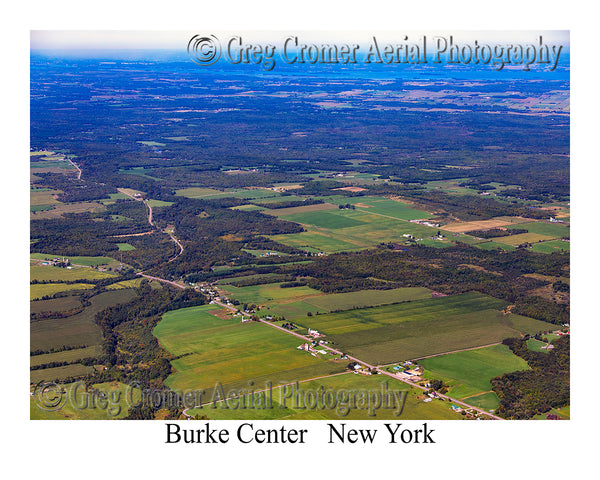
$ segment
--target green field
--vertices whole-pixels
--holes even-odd
[[[47,281],[57,281],[88,280],[92,280],[115,277],[117,275],[107,272],[102,272],[91,268],[81,267],[74,267],[71,269],[57,267],[50,265],[30,265],[30,280]]]
[[[218,420],[222,419],[245,420],[261,419],[310,420],[381,420],[386,419],[407,420],[460,420],[462,416],[452,411],[449,403],[438,400],[427,403],[422,402],[422,392],[390,377],[381,375],[375,376],[365,376],[346,373],[316,380],[301,382],[298,390],[303,398],[308,398],[314,392],[323,391],[325,395],[329,392],[343,392],[348,395],[364,393],[368,395],[372,392],[408,392],[404,406],[399,416],[395,416],[395,408],[380,408],[374,411],[375,416],[369,416],[367,408],[355,408],[348,411],[346,397],[336,397],[336,403],[332,408],[321,408],[321,405],[312,406],[308,401],[303,404],[284,397],[290,394],[281,388],[273,388],[272,393],[265,393],[268,399],[272,399],[272,403],[266,403],[269,408],[225,409],[222,403],[211,404],[187,411],[189,415],[205,415],[210,419]]]
[[[543,235],[536,233],[522,233],[524,234],[511,235],[503,237],[499,237],[495,239],[495,242],[513,246],[517,246],[524,243],[530,243],[534,244],[543,241],[552,240],[553,237],[547,235]]]
[[[175,195],[178,196],[183,196],[189,198],[200,198],[205,197],[211,195],[218,195],[226,193],[221,191],[209,188],[195,187],[190,187],[188,188],[180,189],[176,190]]]
[[[320,358],[316,358],[305,352],[296,349],[301,340],[262,323],[254,322],[241,323],[239,317],[224,319],[219,318],[209,313],[219,309],[213,305],[181,309],[166,313],[153,331],[163,347],[173,354],[180,357],[172,362],[176,372],[167,378],[166,383],[170,388],[178,390],[193,389],[205,389],[212,391],[219,381],[227,393],[232,388],[248,388],[252,380],[256,389],[263,388],[270,381],[275,385],[281,381],[290,382],[340,372],[346,367],[346,362],[338,363]]]
[[[531,249],[532,251],[540,253],[568,252],[570,251],[570,242],[567,241],[557,240],[550,241],[534,244]]]
[[[33,385],[43,381],[45,382],[59,380],[65,378],[79,377],[87,375],[93,372],[94,368],[91,366],[86,366],[78,363],[64,366],[30,371],[30,381]]]
[[[489,347],[459,352],[423,359],[418,361],[430,374],[433,379],[443,377],[450,388],[447,394],[454,398],[462,399],[467,403],[479,406],[484,403],[491,408],[497,408],[498,399],[491,389],[490,380],[505,373],[530,369],[523,359],[512,353],[506,345],[495,345]],[[487,393],[485,397],[480,396]]]
[[[119,243],[115,244],[118,246],[119,251],[128,251],[135,250],[135,247],[131,245],[128,243]]]
[[[271,236],[273,240],[299,248],[312,249],[319,252],[332,253],[344,251],[353,251],[375,246],[383,242],[406,242],[405,234],[409,234],[426,242],[437,233],[438,229],[407,221],[407,219],[428,216],[427,212],[416,211],[399,202],[385,199],[371,200],[366,197],[360,197],[352,199],[345,198],[341,201],[333,197],[322,197],[328,200],[337,201],[343,204],[346,200],[358,205],[355,210],[350,209],[324,210],[285,215],[281,218],[301,223],[306,226],[306,231],[301,233]],[[435,246],[446,246],[452,243],[435,242]],[[359,207],[366,202],[374,205],[370,208]]]
[[[510,229],[513,228],[525,229],[532,233],[548,236],[554,238],[561,238],[570,236],[570,227],[559,223],[533,222],[506,227]]]
[[[393,305],[314,316],[296,321],[303,326],[315,329],[327,335],[327,340],[332,340],[335,347],[372,364],[384,364],[462,349],[486,345],[500,341],[505,338],[548,329],[549,324],[517,315],[503,315],[499,310],[507,306],[506,302],[474,292],[465,294],[426,300],[421,300]]]
[[[90,299],[91,305],[85,308],[83,312],[65,318],[49,319],[32,322],[30,326],[30,350],[47,350],[64,346],[77,346],[84,345],[91,346],[100,344],[102,338],[100,329],[94,322],[95,314],[107,307],[126,302],[134,298],[137,294],[131,289],[120,289],[99,294]]]
[[[408,287],[388,290],[362,290],[362,291],[323,295],[306,298],[300,301],[288,303],[271,305],[266,309],[261,310],[261,317],[270,314],[282,315],[288,320],[306,318],[308,312],[315,314],[320,314],[343,310],[376,306],[431,298],[431,290],[420,287]]]
[[[329,211],[318,211],[308,212],[291,215],[287,215],[280,217],[280,218],[298,223],[329,229],[337,229],[350,227],[354,227],[360,225],[364,225],[364,222],[343,214],[348,210],[343,210],[339,213],[333,210]]]
[[[268,208],[257,205],[251,204],[246,204],[248,205],[243,205],[231,207],[231,209],[237,210],[248,211],[261,211],[268,210],[266,209]]]
[[[306,286],[287,288],[280,288],[279,283],[258,285],[243,287],[236,287],[232,285],[224,285],[219,287],[224,291],[232,298],[243,303],[264,304],[270,302],[278,302],[311,295],[318,295],[322,293],[317,290],[312,289]]]
[[[71,310],[81,306],[81,303],[78,296],[74,295],[75,296],[67,296],[54,299],[34,301],[30,301],[30,311],[33,313],[48,312],[50,311],[55,312],[59,312]]]
[[[98,256],[66,256],[58,254],[38,253],[31,253],[29,257],[33,259],[44,260],[53,260],[54,258],[58,258],[62,259],[63,257],[68,258],[73,265],[92,266],[103,265],[107,265],[116,261],[110,257]]]
[[[164,201],[153,199],[149,199],[151,200],[147,200],[147,204],[152,207],[167,207],[173,205],[173,202]]]
[[[84,348],[68,350],[60,352],[30,356],[30,365],[33,366],[48,364],[54,362],[70,362],[80,360],[86,358],[95,358],[102,353],[102,347],[96,344],[95,346],[85,347]]]
[[[30,301],[41,299],[46,296],[52,296],[59,292],[83,290],[94,288],[94,285],[90,284],[78,283],[69,284],[63,283],[46,283],[42,284],[30,284]]]

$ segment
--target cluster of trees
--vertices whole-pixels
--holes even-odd
[[[546,281],[524,276],[527,272],[553,276],[565,275],[569,264],[569,255],[555,254],[546,255],[523,251],[506,252],[496,251],[485,251],[463,244],[442,249],[422,246],[412,246],[398,252],[384,247],[377,249],[351,253],[343,253],[320,257],[308,264],[282,266],[282,270],[299,276],[310,277],[309,286],[328,293],[353,291],[368,288],[382,289],[417,286],[426,287],[447,294],[455,294],[470,291],[478,291],[516,304],[514,312],[558,324],[566,323],[569,313],[569,304],[562,304],[531,294],[534,290],[547,284]],[[477,268],[470,268],[464,265],[470,265]]]
[[[547,353],[531,351],[527,347],[527,338],[517,338],[507,339],[503,341],[515,354],[526,360],[531,370],[508,373],[491,380],[493,390],[499,397],[501,403],[496,413],[508,419],[528,419],[537,414],[549,412],[552,408],[562,407],[569,404],[570,398],[569,372],[570,364],[570,350],[569,335],[564,335],[553,342],[554,348]]]
[[[516,228],[512,229],[491,228],[486,230],[476,230],[465,232],[465,234],[470,235],[476,237],[488,239],[526,233],[529,231],[525,229]]]

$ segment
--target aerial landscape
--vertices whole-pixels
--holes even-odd
[[[183,43],[181,50],[75,52],[32,49],[30,60],[30,419],[265,420],[570,420],[570,72],[568,52],[562,54],[555,69],[542,66],[497,70],[485,65],[331,65],[278,65],[269,72],[257,65],[235,65],[222,61],[203,67],[190,60]]]

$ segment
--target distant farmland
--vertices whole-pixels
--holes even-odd
[[[427,300],[421,300],[393,305],[355,310],[345,312],[314,316],[298,322],[304,326],[319,330],[327,335],[327,339],[333,341],[335,347],[373,364],[386,364],[454,350],[491,344],[522,333],[535,333],[549,328],[550,324],[514,314],[503,315],[500,311],[507,303],[479,293],[469,293]]]

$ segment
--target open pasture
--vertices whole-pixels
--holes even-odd
[[[513,235],[508,236],[495,238],[495,242],[504,244],[512,246],[517,246],[526,243],[536,243],[549,240],[552,240],[552,237],[546,235],[542,235],[535,233],[525,233],[521,234]]]
[[[83,267],[74,267],[71,269],[64,268],[48,265],[30,265],[30,280],[47,281],[68,281],[84,279],[87,280],[93,280],[113,277],[116,275],[108,272],[102,272],[91,268]]]
[[[307,231],[301,233],[271,236],[273,240],[299,248],[309,248],[327,253],[358,250],[375,246],[383,242],[402,242],[407,241],[403,234],[410,234],[417,238],[426,239],[436,234],[439,229],[375,213],[371,213],[371,209],[342,209],[286,216],[282,218],[307,225]]]
[[[101,256],[66,256],[57,254],[39,253],[31,253],[30,258],[38,260],[47,260],[51,261],[56,258],[62,259],[63,257],[68,258],[73,265],[91,266],[108,265],[116,261],[113,258]],[[111,275],[104,272],[98,272],[107,275]],[[103,277],[95,277],[99,279]]]
[[[88,212],[93,213],[103,212],[106,208],[102,203],[96,202],[79,202],[75,203],[68,203],[55,205],[53,209],[35,212],[30,213],[30,220],[52,219],[61,217],[63,214]]]
[[[40,206],[57,205],[61,203],[61,202],[57,200],[56,196],[63,192],[56,190],[39,190],[35,191],[30,191],[30,206]]]
[[[71,362],[87,358],[97,358],[102,352],[102,347],[98,345],[93,346],[46,354],[30,356],[30,365],[33,366],[48,364],[54,362]]]
[[[482,230],[507,226],[507,225],[523,223],[529,221],[528,219],[524,219],[520,217],[497,217],[488,220],[484,220],[467,222],[459,222],[451,223],[441,226],[441,230],[460,233],[476,230]]]
[[[532,245],[532,251],[539,253],[570,252],[570,241],[554,240],[551,241],[543,242]]]
[[[70,284],[64,283],[46,283],[42,284],[30,284],[30,301],[41,299],[46,296],[52,296],[60,292],[84,290],[94,288],[93,284],[77,283]]]
[[[294,287],[288,288],[280,288],[280,283],[274,283],[272,284],[267,284],[242,287],[236,287],[232,285],[222,285],[220,288],[228,294],[232,298],[244,303],[263,304],[271,302],[277,302],[286,301],[297,298],[317,295],[321,295],[322,293],[307,286]]]
[[[365,290],[335,294],[325,294],[311,297],[295,302],[271,305],[268,310],[269,314],[282,315],[288,320],[303,318],[308,322],[307,315],[309,311],[312,315],[376,306],[431,298],[431,290],[420,287],[408,287],[388,290]]]
[[[172,362],[176,372],[167,379],[166,384],[173,389],[205,389],[212,390],[218,382],[222,384],[226,392],[231,388],[249,388],[249,381],[254,380],[254,389],[259,389],[269,381],[276,385],[280,380],[290,382],[342,371],[346,365],[327,361],[323,358],[316,358],[296,348],[302,341],[262,323],[254,322],[241,323],[239,317],[223,319],[209,313],[215,310],[214,304],[182,309],[166,313],[153,331],[163,347],[173,354],[181,357]]]
[[[310,212],[314,212],[340,209],[337,205],[330,203],[325,202],[325,203],[316,204],[293,207],[276,209],[270,210],[263,213],[280,217],[292,215],[302,214]]]
[[[568,238],[570,234],[570,230],[569,226],[560,223],[538,222],[530,222],[508,227],[509,229],[513,228],[526,229],[528,232],[560,239],[564,237]]]
[[[452,397],[461,399],[485,393],[491,390],[490,380],[505,373],[529,369],[526,361],[511,352],[506,345],[494,345],[489,347],[453,353],[419,360],[418,363],[431,373],[431,378],[436,378],[437,374],[453,380],[446,382],[451,388],[448,393]]]

